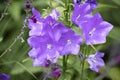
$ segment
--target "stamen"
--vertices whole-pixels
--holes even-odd
[[[47,44],[47,48],[50,49],[52,49],[52,45],[51,44]]]
[[[69,45],[73,43],[72,42],[71,40],[67,40],[67,44]]]
[[[96,28],[93,28],[89,33],[90,36],[93,36],[94,32],[95,32]]]
[[[96,58],[92,58],[91,61],[95,63],[97,63],[96,59],[97,60]]]

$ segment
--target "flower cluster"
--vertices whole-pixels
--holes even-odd
[[[110,31],[113,27],[111,24],[105,21],[104,22],[100,14],[98,13],[97,13],[93,15],[91,13],[96,9],[98,4],[97,4],[96,0],[85,0],[85,2],[83,3],[81,3],[81,0],[74,0],[74,10],[72,15],[72,19],[73,23],[77,25],[82,31],[82,34],[84,38],[85,42],[86,45],[90,45],[101,44],[106,42],[106,37]],[[97,53],[93,55],[89,55],[88,59],[87,59],[89,64],[90,64],[91,71],[92,70],[98,72],[98,68],[101,66],[104,66],[104,61],[100,58],[103,57],[104,53],[99,52],[95,52]]]
[[[50,14],[46,17],[45,18],[41,17],[40,13],[34,8],[32,8],[32,12],[33,14],[31,18],[30,17],[28,26],[30,30],[29,35],[28,43],[32,49],[29,52],[29,56],[34,59],[34,61],[33,65],[36,66],[44,66],[48,67],[51,63],[56,63],[59,56],[61,56],[69,54],[78,54],[79,50],[80,50],[80,46],[82,42],[82,37],[74,32],[74,31],[66,27],[63,23],[57,21],[60,16],[60,13],[54,9],[55,10],[52,10]],[[109,23],[103,20],[100,14],[98,13],[97,13],[93,15],[91,13],[96,9],[98,5],[96,1],[97,0],[85,0],[84,2],[80,2],[83,0],[74,0],[74,10],[72,14],[72,22],[79,27],[82,31],[83,40],[84,40],[86,45],[92,45],[104,43],[106,42],[106,37],[112,28],[113,26]],[[95,55],[90,55],[87,59],[91,69],[97,72],[99,67],[104,65],[104,61],[101,58],[101,56],[102,58],[104,53],[98,52],[97,51]],[[55,72],[56,74],[56,69]]]
[[[34,59],[34,61],[33,65],[36,66],[44,66],[48,67],[50,63],[55,63],[57,62],[57,58],[60,56],[68,54],[77,54],[79,52],[80,46],[82,40],[81,36],[77,34],[73,31],[65,26],[64,24],[57,21],[60,15],[58,11],[54,10],[50,13],[50,15],[45,18],[42,18],[39,12],[34,8],[32,8],[32,11],[33,15],[30,20],[29,18],[29,22],[28,26],[30,30],[29,34],[30,38],[28,39],[28,43],[31,47],[33,49],[29,52],[29,56]]]

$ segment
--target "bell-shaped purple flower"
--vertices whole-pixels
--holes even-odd
[[[59,43],[62,47],[62,50],[60,54],[62,55],[71,54],[78,54],[78,53],[80,49],[80,47],[82,40],[81,36],[76,34],[71,30],[67,31],[69,32],[64,33],[61,37],[59,41]]]
[[[45,33],[45,31],[44,27],[45,29],[44,24],[44,19],[42,18],[41,17],[40,13],[34,8],[32,8],[32,11],[33,15],[28,21],[28,28],[30,29],[29,36],[38,36],[46,34]]]
[[[90,17],[85,15],[90,14],[91,8],[90,10],[90,5],[87,3],[83,4],[79,4],[81,5],[75,4],[74,5],[74,10],[72,14],[72,22],[77,25],[80,26],[81,26],[82,23],[86,22],[89,18]]]
[[[0,80],[10,80],[10,76],[3,73],[1,74],[0,75]]]
[[[81,28],[82,30],[83,35],[85,40],[85,42],[87,45],[94,44],[99,44],[107,42],[106,41],[106,37],[113,27],[111,24],[105,21],[103,21],[101,15],[98,13],[96,14],[89,20],[85,23],[83,23]]]
[[[99,71],[99,67],[101,67],[105,65],[104,60],[103,62],[102,58],[104,55],[104,53],[100,52],[96,52],[95,54],[91,55],[88,56],[87,60],[90,65],[90,69],[97,72]]]
[[[51,38],[50,37],[49,35],[46,35],[42,36],[34,36],[29,38],[28,41],[29,45],[33,48],[29,53],[29,55],[33,58],[35,58],[34,66],[38,66],[45,62],[47,60],[52,61],[50,62],[55,63],[56,62],[59,55],[59,50],[60,52],[61,48],[56,41]]]
[[[65,25],[61,23],[57,23],[57,24],[53,26],[55,27],[50,28],[52,29],[48,31],[50,32],[48,32],[51,38],[57,41],[61,38],[62,34],[68,31],[68,29]]]

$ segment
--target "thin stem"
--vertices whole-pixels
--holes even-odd
[[[83,80],[84,74],[84,67],[85,57],[83,61],[82,60],[81,72],[81,79],[79,80]],[[87,47],[85,47],[84,50],[84,55],[86,55]]]
[[[50,8],[52,11],[52,0],[50,0]]]
[[[63,59],[63,79],[65,79],[65,75],[66,69],[66,56],[64,54]]]
[[[20,39],[21,39],[21,38],[24,34],[26,26],[27,28],[28,22],[29,11],[26,11],[26,19],[27,21],[22,28],[20,33],[14,40],[11,44],[0,56],[0,58],[5,55],[9,50],[10,52],[10,50],[16,42]]]
[[[4,10],[2,14],[1,13],[0,22],[1,22],[5,15],[7,11],[11,1],[8,1],[7,5]]]
[[[97,49],[91,44],[90,45],[97,53]]]
[[[32,72],[19,62],[16,63],[19,65],[24,69],[32,76],[33,76],[35,80],[39,80]]]
[[[68,24],[69,22],[69,17],[68,12],[69,14],[69,10],[68,6],[69,0],[65,0],[65,6],[64,6],[66,10],[64,12],[65,20]],[[68,56],[65,56],[64,54],[63,59],[63,80],[65,79],[65,75],[67,67],[67,64]]]

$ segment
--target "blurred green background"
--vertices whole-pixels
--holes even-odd
[[[111,23],[114,27],[110,33],[107,38],[107,42],[104,44],[94,46],[100,51],[101,51],[105,52],[105,56],[104,58],[106,65],[105,67],[101,68],[100,72],[99,73],[95,73],[95,72],[89,70],[89,67],[87,63],[85,63],[85,65],[84,76],[85,80],[120,80],[120,34],[120,0],[97,0],[99,4],[99,5],[96,11],[94,12],[100,12],[104,20],[105,20]],[[11,80],[43,80],[43,76],[44,78],[46,75],[46,69],[42,67],[33,67],[32,64],[33,60],[28,57],[28,52],[30,49],[30,48],[27,43],[28,33],[29,29],[25,29],[25,32],[22,38],[24,39],[24,42],[21,42],[21,40],[18,40],[13,46],[4,56],[0,58],[0,73],[5,73],[11,76]],[[11,44],[19,34],[21,32],[21,28],[23,27],[25,16],[26,18],[25,11],[25,4],[26,0],[0,0],[0,17],[4,14],[4,16],[2,20],[0,22],[0,54],[2,54]],[[78,57],[76,56],[72,56],[70,55],[68,66],[72,67],[71,68],[67,70],[66,79],[67,80],[80,80],[80,74],[79,76],[80,70],[80,64],[79,66],[80,61]],[[35,7],[38,11],[39,10],[42,16],[45,16],[49,14],[49,9],[50,5],[49,0],[29,0],[32,2],[31,7]],[[63,8],[64,2],[64,0],[51,0],[52,2],[52,6],[53,8],[57,8],[61,13],[64,11],[64,6]],[[94,52],[92,48],[90,47],[88,47],[88,49],[89,53],[90,53]],[[74,28],[73,29],[77,32],[79,32],[78,28],[76,27]],[[58,62],[62,67],[61,60],[61,59],[60,58]],[[72,0],[71,0],[71,4],[72,2]],[[70,9],[73,10],[73,8]],[[72,65],[73,63],[74,65],[74,66]],[[58,79],[61,80],[61,79],[62,78]]]

